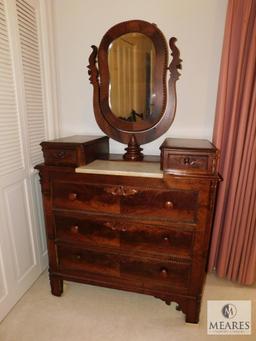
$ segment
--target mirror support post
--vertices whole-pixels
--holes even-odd
[[[127,161],[142,161],[144,157],[143,153],[142,152],[143,149],[138,145],[135,135],[133,134],[131,137],[127,148],[125,148],[126,152],[123,156],[123,159]]]

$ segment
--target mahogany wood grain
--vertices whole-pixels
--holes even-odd
[[[167,217],[171,220],[176,221],[194,223],[197,219],[196,215],[198,206],[198,192],[189,190],[166,190],[144,189],[140,187],[132,187],[115,185],[115,186],[86,183],[64,183],[57,181],[53,181],[53,207],[65,209],[96,211],[118,213],[129,215],[147,216],[156,217]]]
[[[91,214],[92,215],[62,213],[58,212],[55,216],[56,241],[65,242],[82,247],[87,245],[97,247],[105,246],[115,248],[118,250],[126,250],[127,253],[131,248],[134,252],[141,251],[152,254],[171,254],[178,257],[184,257],[191,258],[193,249],[194,235],[194,231],[188,231],[174,227],[153,225],[152,223],[140,223],[128,218],[124,221],[110,216],[104,217]]]
[[[216,172],[216,167],[218,155],[217,151],[215,146],[211,144],[208,140],[185,139],[166,138],[160,147],[161,153],[161,169],[168,173],[179,174],[187,174],[188,172],[192,174],[207,174],[214,175]]]
[[[175,291],[180,291],[187,292],[189,280],[190,266],[190,262],[186,261],[166,261],[145,257],[143,259],[135,256],[128,257],[119,253],[108,253],[85,249],[80,249],[75,247],[59,245],[58,248],[58,252],[60,259],[59,266],[59,270],[65,273],[72,271],[81,275],[84,273],[90,273],[103,275],[126,279],[134,280],[141,285],[150,288],[159,288],[167,287]]]
[[[163,169],[163,178],[158,178],[76,173],[74,166],[41,164],[37,166],[41,179],[49,258],[49,271],[52,294],[60,297],[63,291],[63,279],[146,294],[157,297],[168,303],[176,301],[186,316],[186,322],[197,323],[199,319],[201,297],[206,273],[205,273],[217,187],[220,178],[216,171],[205,171],[204,165],[202,173],[196,173],[185,167],[180,174],[180,168]],[[217,159],[217,151],[213,145],[198,141],[188,142],[180,141],[180,149],[176,142],[176,147],[172,149],[167,143],[169,153],[193,158],[198,154],[207,159],[208,164]],[[65,142],[56,141],[56,145],[51,141],[49,145],[45,144],[46,155],[51,150],[65,150]],[[161,162],[163,166],[165,154],[162,147]],[[156,163],[160,166],[160,161],[151,157]],[[83,149],[84,157],[86,161],[86,149]]]
[[[108,157],[109,151],[109,141],[108,137],[104,136],[91,136],[75,135],[72,136],[61,138],[50,141],[45,141],[41,143],[42,150],[44,156],[45,164],[51,166],[72,166],[76,167],[81,166],[87,164],[96,159],[104,159]]]

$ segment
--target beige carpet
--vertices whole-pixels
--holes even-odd
[[[61,298],[52,296],[49,291],[48,275],[46,271],[0,324],[0,341],[7,341],[96,341],[168,341],[177,340],[187,341],[200,340],[256,340],[255,334],[256,322],[256,287],[245,288],[217,278],[213,275],[208,275],[204,292],[200,323],[198,325],[184,324],[184,314],[175,310],[175,305],[168,306],[162,301],[149,296],[73,283],[65,281],[64,294]],[[252,300],[253,310],[253,336],[207,336],[206,323],[206,299],[240,300],[247,299]]]

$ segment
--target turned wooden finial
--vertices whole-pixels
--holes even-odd
[[[123,159],[129,161],[139,161],[143,160],[144,154],[140,151],[144,150],[138,145],[136,138],[134,134],[131,137],[127,148],[125,148],[126,152],[123,156]]]

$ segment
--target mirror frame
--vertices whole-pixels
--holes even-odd
[[[177,69],[181,68],[181,61],[179,51],[175,45],[176,38],[170,38],[169,43],[173,58],[168,67],[168,47],[163,33],[158,29],[156,25],[140,20],[132,20],[117,24],[108,30],[103,37],[98,50],[93,44],[93,50],[89,58],[88,72],[90,76],[90,80],[93,86],[93,104],[95,117],[98,124],[105,134],[121,143],[128,144],[127,151],[124,155],[124,160],[133,160],[137,161],[143,159],[143,155],[141,151],[140,145],[150,142],[154,140],[166,132],[172,124],[175,115],[176,107],[176,82],[180,75]],[[125,34],[134,32],[142,33],[151,39],[154,45],[156,53],[155,69],[154,76],[154,83],[156,106],[159,115],[154,114],[147,119],[136,122],[128,122],[115,116],[109,105],[109,95],[110,75],[108,63],[108,53],[111,43],[116,39]],[[170,74],[167,92],[167,70],[169,70]]]

